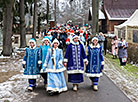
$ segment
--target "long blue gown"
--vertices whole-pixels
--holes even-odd
[[[59,92],[59,93],[63,91],[67,91],[67,87],[63,71],[67,70],[66,69],[63,64],[63,54],[62,50],[58,48],[56,49],[53,48],[53,54],[52,55],[52,50],[50,49],[49,49],[46,57],[45,64],[47,66],[42,67],[44,68],[42,69],[48,73],[47,84],[47,91]]]

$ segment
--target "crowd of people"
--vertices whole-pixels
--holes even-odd
[[[98,40],[100,42],[99,37],[97,36],[93,37],[90,41],[90,33],[86,26],[80,27],[78,27],[78,25],[74,26],[68,25],[70,24],[66,24],[64,25],[57,26],[49,30],[44,36],[42,41],[42,45],[39,47],[37,47],[35,38],[31,38],[29,41],[30,46],[29,47],[25,49],[25,55],[23,59],[24,76],[28,79],[28,83],[29,83],[28,89],[29,91],[33,91],[36,86],[36,79],[41,77],[42,76],[44,80],[44,85],[49,95],[52,95],[60,93],[68,90],[67,85],[64,74],[67,74],[63,72],[67,69],[68,81],[70,83],[72,83],[74,92],[75,91],[77,91],[80,83],[84,82],[83,74],[84,75],[86,75],[91,81],[91,85],[93,88],[93,90],[98,91],[99,79],[102,75],[102,70],[104,69],[103,48],[103,43],[98,44]],[[86,50],[86,46],[84,45],[88,45],[87,53],[85,52]]]
[[[121,66],[125,66],[126,64],[128,55],[127,54],[128,43],[122,38],[121,37],[120,41],[118,41],[116,35],[112,40],[111,42],[112,46],[112,51],[113,59],[118,58],[119,58],[120,64]],[[117,58],[117,56],[118,56],[118,57]]]

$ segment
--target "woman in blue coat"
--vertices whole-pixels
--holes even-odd
[[[128,55],[127,54],[128,43],[122,38],[121,38],[120,42],[118,44],[118,56],[120,61],[120,65],[123,66],[127,65],[126,64]]]
[[[45,36],[42,41],[43,43],[41,47],[40,45],[40,51],[42,63],[41,69],[42,69],[45,61],[48,50],[49,48],[50,50],[50,46],[51,42],[49,37],[47,36]],[[40,71],[42,78],[43,76],[45,88],[47,87],[47,72],[44,72]]]
[[[98,85],[99,77],[102,76],[102,71],[104,67],[104,61],[103,57],[102,46],[101,47],[99,43],[98,45],[98,38],[96,37],[95,36],[92,40],[92,45],[91,43],[88,47],[88,55],[87,57],[89,62],[87,67],[86,70],[86,76],[90,78],[92,82],[93,89],[96,91],[98,90]]]
[[[44,65],[43,64],[43,68],[42,71],[45,72],[43,71],[47,72],[48,76],[47,77],[47,90],[50,95],[52,95],[56,93],[59,93],[63,91],[67,91],[67,88],[65,79],[63,71],[67,70],[66,69],[63,64],[63,51],[57,47],[59,46],[59,41],[56,39],[55,39],[52,44],[53,47],[52,48],[48,50]]]
[[[78,84],[82,82],[83,82],[84,65],[84,61],[86,65],[88,63],[84,48],[82,44],[80,43],[78,39],[80,38],[78,37],[80,36],[74,35],[72,39],[72,41],[68,46],[66,50],[66,51],[64,59],[64,64],[67,68],[68,78],[68,82],[74,83],[73,84],[73,90],[76,91],[77,91],[78,88]]]
[[[33,91],[34,87],[35,89],[36,83],[36,79],[40,77],[39,72],[40,74],[39,69],[40,65],[41,67],[41,60],[39,48],[36,47],[36,43],[35,39],[31,38],[29,41],[30,45],[28,49],[27,47],[25,50],[25,55],[23,59],[23,68],[25,68],[24,70],[24,74],[25,78],[27,78],[29,82],[29,85],[28,90]]]

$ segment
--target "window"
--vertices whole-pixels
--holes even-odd
[[[133,41],[134,43],[138,43],[138,30],[133,30]]]

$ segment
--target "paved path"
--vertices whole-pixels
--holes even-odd
[[[42,86],[38,86],[35,90],[35,92],[39,93],[33,100],[32,98],[32,102],[131,102],[122,92],[105,74],[103,77],[101,77],[99,89],[100,90],[96,92],[92,90],[92,87],[90,85],[90,80],[86,78],[85,77],[85,82],[79,85],[79,90],[76,92],[72,91],[72,84],[68,83],[68,89],[69,87],[68,91],[55,96],[48,96],[48,95],[44,89],[43,84]]]
[[[76,92],[72,91],[72,84],[68,83],[67,82],[68,86],[68,91],[55,96],[49,96],[46,92],[44,88],[43,84],[38,86],[34,91],[38,93],[39,93],[33,100],[32,98],[32,102],[131,102],[123,93],[109,78],[105,75],[102,77],[101,77],[99,89],[99,91],[93,91],[91,86],[90,85],[90,80],[87,78],[85,78],[85,82],[79,85],[79,90]],[[41,40],[37,40],[39,46],[41,44]],[[67,78],[66,79],[67,81]]]

